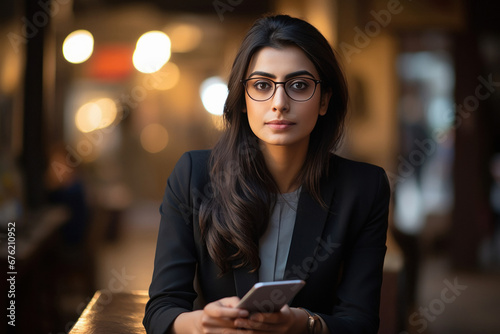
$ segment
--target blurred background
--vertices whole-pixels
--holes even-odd
[[[151,277],[159,218],[158,210],[167,178],[179,156],[187,150],[211,148],[219,136],[228,75],[240,41],[254,20],[265,13],[284,13],[307,19],[327,37],[338,53],[348,79],[351,95],[347,132],[339,155],[380,165],[387,171],[392,187],[392,197],[388,251],[384,271],[380,333],[500,333],[500,51],[500,5],[496,0],[317,0],[307,1],[189,0],[177,1],[155,0],[1,0],[0,7],[0,199],[1,309],[7,308],[8,272],[16,270],[16,324],[19,333],[67,333],[97,289],[116,292],[148,289]],[[15,224],[15,270],[9,270],[8,247]]]

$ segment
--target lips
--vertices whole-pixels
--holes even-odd
[[[265,123],[267,124],[284,125],[292,125],[296,123],[286,120],[273,120]]]
[[[279,130],[286,129],[294,125],[296,123],[286,120],[274,120],[264,123],[273,129]]]

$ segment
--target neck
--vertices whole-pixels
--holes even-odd
[[[307,145],[302,144],[294,146],[266,145],[261,147],[267,167],[276,183],[281,193],[287,193],[292,192],[299,188],[300,186],[297,181],[297,177],[305,161],[307,153]]]

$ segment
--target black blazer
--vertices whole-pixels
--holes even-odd
[[[328,326],[331,333],[377,333],[379,325],[379,307],[388,217],[390,190],[386,174],[382,168],[364,163],[355,162],[332,154],[328,176],[321,181],[321,194],[329,209],[325,209],[303,189],[300,195],[295,224],[284,279],[304,279],[306,284],[289,306],[303,307],[321,316]],[[211,195],[208,172],[208,159],[211,151],[191,151],[181,157],[168,180],[164,198],[160,208],[161,216],[152,282],[149,289],[150,299],[147,304],[143,323],[148,333],[165,333],[179,314],[196,308],[194,301],[198,297],[198,307],[202,307],[204,303],[235,295],[242,297],[258,279],[258,272],[250,273],[247,268],[237,269],[218,278],[219,271],[201,242],[198,215],[200,204]]]

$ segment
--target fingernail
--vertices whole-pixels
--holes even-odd
[[[248,317],[249,314],[248,311],[244,310],[240,310],[238,315],[240,315],[238,316],[244,318]]]

